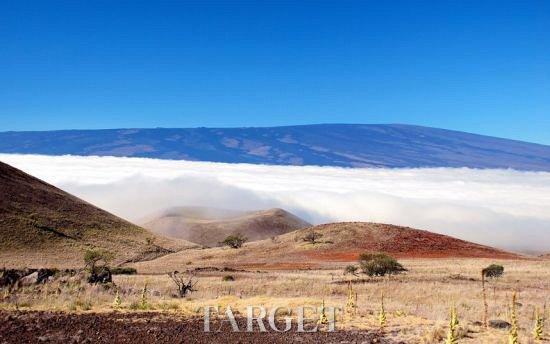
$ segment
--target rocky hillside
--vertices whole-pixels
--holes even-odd
[[[0,259],[4,267],[59,267],[63,266],[72,267],[81,265],[83,252],[87,249],[96,247],[108,250],[114,254],[116,262],[131,260],[151,259],[160,255],[170,253],[192,245],[180,240],[173,240],[158,236],[138,226],[132,224],[15,168],[0,162]]]

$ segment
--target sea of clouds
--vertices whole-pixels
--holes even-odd
[[[172,206],[202,206],[243,210],[252,210],[276,207],[284,208],[315,224],[338,221],[367,221],[389,223],[425,229],[501,248],[531,253],[550,252],[550,173],[507,170],[481,170],[462,168],[393,169],[275,166],[163,160],[138,158],[63,156],[0,154],[0,160],[57,186],[119,216],[138,223],[151,214]]]

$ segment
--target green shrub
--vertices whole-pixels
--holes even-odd
[[[367,252],[360,255],[359,258],[359,264],[361,268],[362,272],[370,276],[383,276],[387,275],[398,274],[404,271],[407,271],[396,259],[384,253],[371,253]]]
[[[239,233],[234,235],[230,235],[224,239],[225,240],[220,243],[222,244],[230,247],[236,249],[240,248],[247,240],[248,239],[241,234]]]
[[[235,280],[234,276],[230,275],[225,275],[227,276],[223,276],[222,281],[235,281]]]
[[[502,276],[504,272],[504,268],[502,265],[492,264],[482,270],[483,275],[486,277],[493,278],[497,278]]]
[[[323,235],[324,234],[313,231],[310,231],[301,239],[304,241],[311,244],[314,244],[318,242],[318,238],[319,240]]]
[[[85,266],[92,269],[97,266],[106,266],[111,262],[113,258],[113,254],[105,250],[99,249],[90,249],[85,252],[84,257]]]
[[[359,268],[355,265],[349,265],[345,267],[344,273],[345,275],[349,274],[353,275],[357,275],[358,270]]]
[[[89,273],[88,282],[94,284],[98,283],[103,284],[112,282],[112,274],[109,265],[113,258],[113,254],[105,250],[99,249],[91,249],[86,251],[83,258],[85,263],[85,270]]]

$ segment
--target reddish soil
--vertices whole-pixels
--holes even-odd
[[[518,259],[518,257],[513,255],[507,254],[500,255],[500,254],[488,256],[485,252],[480,252],[470,251],[462,255],[458,252],[452,250],[436,252],[417,252],[413,251],[409,252],[393,252],[390,250],[375,250],[377,251],[386,252],[397,258],[451,258],[483,258],[506,259]],[[366,249],[364,250],[356,250],[349,252],[332,252],[328,251],[320,252],[309,252],[305,254],[309,257],[308,258],[316,260],[321,260],[337,262],[346,262],[357,261],[360,254],[365,252],[370,249]]]
[[[278,263],[260,263],[244,264],[240,264],[240,266],[248,270],[253,270],[257,269],[266,270],[302,270],[311,268],[317,266],[318,264],[309,263],[305,262],[297,263]]]
[[[450,257],[465,258],[518,259],[518,255],[490,247],[423,230],[384,224],[358,223],[337,223],[318,226],[314,228],[321,233],[337,231],[343,233],[338,244],[326,249],[309,250],[304,253],[308,260],[335,261],[339,262],[356,261],[359,255],[366,251],[376,251],[388,253],[398,258],[446,258]],[[346,238],[346,234],[352,236]]]
[[[204,333],[202,319],[184,319],[174,315],[151,313],[97,313],[75,314],[44,312],[12,312],[0,311],[0,343],[130,343],[134,344],[149,343],[285,343],[366,343],[394,344],[398,343],[373,332],[359,331],[344,331],[308,333],[298,333],[293,330],[282,333],[273,331],[261,333],[257,331],[249,333],[245,332],[234,333],[227,323],[222,324],[211,323],[212,331],[218,330],[220,324],[222,331],[216,332]],[[246,319],[238,319],[240,329],[246,328]],[[280,328],[285,327],[282,323]]]

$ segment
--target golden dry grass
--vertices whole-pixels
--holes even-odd
[[[363,283],[354,283],[353,288],[358,294],[358,314],[352,317],[340,316],[337,321],[342,328],[355,328],[378,329],[377,313],[380,306],[380,297],[383,292],[387,319],[386,332],[388,336],[397,338],[409,343],[440,343],[445,335],[448,322],[449,307],[456,305],[460,322],[460,343],[507,343],[507,331],[492,329],[486,331],[477,323],[483,319],[483,304],[481,292],[480,269],[496,261],[485,259],[412,259],[401,261],[410,270],[407,274],[385,278],[366,279]],[[119,289],[122,300],[122,311],[131,311],[139,301],[143,285],[148,284],[148,301],[153,309],[186,316],[196,315],[196,307],[210,305],[230,306],[243,314],[247,305],[260,305],[270,308],[277,306],[294,307],[301,305],[320,306],[323,299],[328,306],[344,307],[347,296],[347,284],[337,283],[351,278],[342,275],[342,268],[337,266],[324,270],[245,272],[200,272],[195,276],[198,280],[197,291],[185,299],[173,298],[174,286],[166,274],[152,275],[116,276],[115,282]],[[489,319],[508,320],[508,307],[513,290],[518,290],[520,335],[523,343],[529,343],[534,322],[534,307],[542,308],[550,299],[550,261],[507,260],[495,262],[505,265],[505,274],[502,278],[488,282]],[[95,286],[76,286],[59,288],[54,282],[40,287],[39,291],[28,289],[13,295],[5,295],[2,307],[12,309],[17,306],[22,308],[69,311],[112,311],[111,305],[116,292]],[[224,275],[235,276],[235,281],[229,282],[221,280]]]

